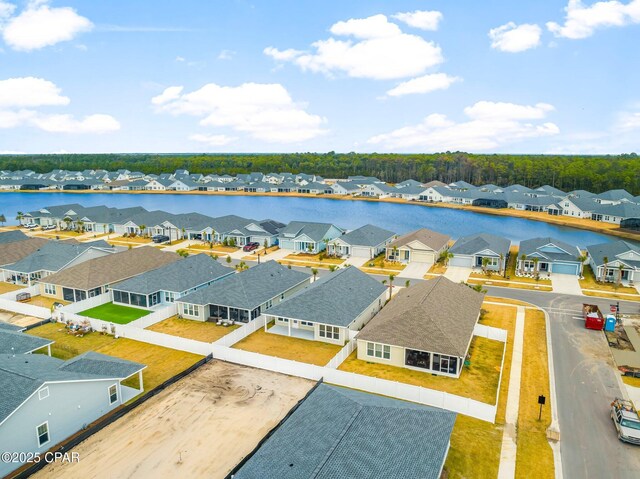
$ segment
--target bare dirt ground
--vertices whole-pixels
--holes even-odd
[[[217,361],[213,361],[175,384],[74,448],[80,455],[80,462],[73,464],[51,464],[32,477],[38,478],[135,478],[196,477],[221,478],[229,473],[313,386],[311,381]]]
[[[28,316],[16,313],[0,310],[0,321],[9,323],[14,324],[20,326],[27,326],[36,323],[42,320],[32,316]]]

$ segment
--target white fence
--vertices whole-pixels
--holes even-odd
[[[352,339],[332,358],[326,366],[328,368],[337,369],[356,348],[357,346],[357,341],[354,339]]]
[[[213,343],[215,345],[229,347],[238,342],[259,329],[264,327],[266,319],[266,315],[262,315],[254,320],[227,334]]]
[[[134,326],[143,329],[176,315],[177,313],[177,305],[173,303],[169,305],[154,311],[150,314],[142,317],[136,320],[129,323],[129,326]]]
[[[47,308],[5,299],[0,297],[0,310],[4,310],[15,313],[22,314],[28,316],[33,316],[42,319],[47,319],[51,317],[51,311]]]
[[[205,356],[211,353],[211,344],[203,342],[142,329],[129,325],[115,325],[116,333],[119,337],[126,338],[178,350],[184,351],[200,355]]]
[[[32,296],[40,295],[40,286],[37,284],[26,288],[22,288],[17,290],[8,292],[0,295],[0,299],[4,299],[12,301],[15,301],[18,294],[23,293],[28,293]]]
[[[63,312],[74,313],[81,312],[91,308],[96,307],[111,301],[111,293],[107,292],[93,297],[87,298],[83,300],[66,305],[59,309]]]
[[[474,335],[477,336],[502,342],[507,342],[507,331],[504,329],[492,327],[480,324],[476,324],[474,328]]]

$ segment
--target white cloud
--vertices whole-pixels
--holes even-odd
[[[434,31],[438,29],[439,23],[443,17],[442,13],[438,11],[421,11],[417,10],[413,12],[398,13],[392,16],[392,18],[396,19],[414,28],[431,31]]]
[[[230,137],[226,135],[220,135],[198,134],[194,134],[190,136],[189,135],[189,139],[195,141],[207,144],[207,145],[216,147],[219,146],[224,146],[236,141],[239,137]]]
[[[76,13],[73,8],[67,7],[53,8],[49,6],[47,1],[34,1],[27,4],[26,8],[18,15],[8,19],[2,30],[4,41],[15,50],[31,51],[62,42],[71,40],[80,33],[88,31],[93,28],[92,22]]]
[[[320,72],[330,75],[336,72],[346,73],[349,77],[376,79],[399,79],[423,74],[427,69],[443,62],[442,52],[439,46],[419,36],[403,33],[397,25],[389,22],[385,15],[376,15],[363,19],[352,19],[334,24],[330,30],[335,36],[353,36],[356,40],[330,38],[326,40],[320,40],[312,44],[313,52],[305,52],[292,49],[282,50],[272,47],[265,48],[264,53],[279,61],[287,61],[295,64],[305,71]]]
[[[489,36],[492,41],[491,46],[495,49],[505,52],[515,53],[524,51],[536,47],[540,45],[541,29],[537,24],[525,24],[517,25],[513,22],[508,23],[489,31]]]
[[[35,112],[28,110],[20,110],[16,111],[8,110],[0,110],[0,129],[14,128],[21,125],[27,121],[34,116]]]
[[[458,77],[452,76],[442,73],[438,73],[434,74],[429,74],[406,81],[401,83],[392,89],[386,92],[388,96],[401,96],[409,94],[419,94],[432,92],[432,91],[448,89],[453,83],[461,81],[463,80]]]
[[[625,4],[616,0],[596,2],[586,7],[580,0],[569,0],[568,4],[565,9],[566,13],[564,24],[559,24],[555,22],[549,22],[545,25],[555,36],[573,39],[582,39],[591,36],[597,28],[618,27],[636,23],[640,23],[640,0],[633,0]]]
[[[225,49],[224,49],[218,54],[217,58],[220,60],[230,60],[235,56],[236,52],[231,50]]]
[[[60,133],[94,133],[98,134],[116,131],[120,129],[120,124],[113,116],[102,114],[96,114],[85,116],[82,120],[78,120],[69,114],[56,114],[46,115],[38,114],[30,120],[35,126],[47,132]]]
[[[490,150],[525,139],[557,135],[560,129],[552,122],[532,122],[527,120],[541,120],[554,108],[550,105],[542,103],[532,106],[481,101],[463,110],[469,120],[461,122],[455,122],[440,114],[430,114],[420,124],[402,128],[370,138],[369,143],[391,150],[434,151],[460,150],[473,151]]]
[[[16,8],[17,7],[13,4],[2,1],[0,1],[0,20],[2,20],[10,17],[14,12]]]
[[[67,105],[71,100],[67,97],[61,95],[61,89],[51,82],[41,78],[29,77],[19,77],[0,80],[0,108],[15,107],[32,107],[48,105]]]
[[[230,128],[235,131],[245,133],[256,139],[276,143],[290,143],[304,141],[318,136],[327,132],[321,128],[327,119],[306,112],[303,105],[295,103],[285,88],[279,84],[269,84],[247,83],[234,87],[224,86],[210,83],[190,93],[183,93],[183,87],[179,86],[170,87],[150,101],[157,107],[158,111],[171,113],[175,115],[185,114],[201,117],[200,125],[218,128]]]
[[[626,132],[636,130],[640,130],[640,112],[623,112],[618,115],[618,119],[615,125],[615,129],[621,131]]]

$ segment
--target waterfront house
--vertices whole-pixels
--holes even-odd
[[[437,185],[433,186],[425,186],[424,191],[419,194],[418,200],[421,201],[433,203],[447,202],[451,202],[452,200],[453,191],[449,188],[445,186],[440,186]]]
[[[343,234],[344,230],[332,224],[297,221],[293,221],[279,231],[278,240],[280,248],[291,250],[295,252],[308,253],[315,254],[325,250],[327,244]]]
[[[378,478],[406,478],[437,479],[441,477],[448,452],[456,414],[448,411],[350,389],[320,383],[265,439],[229,476],[237,479],[355,478],[361,477]]]
[[[41,295],[71,302],[83,300],[107,292],[112,284],[165,265],[178,261],[180,257],[173,253],[162,251],[150,246],[144,246],[92,259],[64,269],[41,280]]]
[[[180,298],[235,273],[233,269],[224,266],[206,254],[197,254],[142,273],[120,282],[113,284],[111,288],[113,302],[143,308],[150,309],[157,305],[164,305],[173,303]]]
[[[264,312],[267,318],[264,329],[272,333],[341,345],[350,340],[352,335],[368,322],[384,305],[388,289],[378,281],[355,267],[347,267],[322,277],[281,303]],[[274,326],[268,328],[270,322],[274,322]]]
[[[93,352],[88,352],[66,361],[40,354],[27,355],[0,355],[0,384],[3,392],[0,396],[0,450],[25,454],[44,453],[62,441],[82,430],[89,424],[143,392],[142,371],[145,365]],[[0,465],[0,475],[5,476],[23,464],[3,461]],[[139,389],[124,385],[122,381],[138,374]]]
[[[253,320],[272,307],[286,299],[309,283],[311,276],[307,273],[289,269],[274,261],[268,261],[236,274],[224,278],[176,300],[179,315],[187,319],[202,321],[216,321],[220,320],[246,323]]]
[[[587,247],[587,252],[589,260],[589,264],[595,276],[598,281],[615,282],[621,282],[625,284],[635,284],[640,283],[640,247],[623,240],[593,245]]]
[[[582,275],[582,253],[578,246],[569,244],[565,242],[549,237],[540,237],[530,239],[520,242],[518,257],[516,265],[516,272],[548,274],[550,273],[559,274],[568,274],[578,276]]]
[[[459,377],[469,350],[475,327],[480,315],[484,294],[473,290],[465,284],[455,283],[444,277],[418,283],[402,290],[357,334],[357,356],[359,360],[406,368],[451,377]]]
[[[592,213],[595,208],[598,207],[598,203],[590,196],[576,196],[570,195],[560,199],[557,203],[561,210],[561,215],[582,218],[591,218]],[[553,211],[551,214],[555,214]]]
[[[361,191],[361,187],[356,184],[352,182],[342,181],[344,182],[337,182],[330,186],[331,190],[332,190],[333,194],[340,195],[358,195]]]
[[[616,204],[608,203],[603,203],[596,206],[591,213],[591,219],[604,222],[616,224],[620,224],[623,220],[631,218],[636,218],[640,217],[640,205],[625,201]]]
[[[351,231],[329,242],[327,246],[327,253],[340,256],[363,258],[371,259],[384,252],[387,245],[393,241],[396,234],[390,231],[373,225],[368,224]]]
[[[390,261],[398,261],[404,263],[418,262],[427,263],[434,263],[447,247],[450,237],[440,233],[423,228],[403,235],[386,245],[386,258]]]
[[[511,244],[510,240],[506,238],[486,233],[482,233],[459,238],[448,251],[454,255],[449,260],[449,265],[471,268],[482,268],[487,270],[500,272],[505,270]],[[488,264],[483,264],[486,257]]]
[[[617,204],[623,201],[633,201],[633,197],[630,193],[623,189],[612,189],[596,195],[594,200],[599,203],[604,205],[609,204]]]

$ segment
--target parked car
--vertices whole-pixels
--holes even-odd
[[[31,229],[37,228],[38,225],[34,223],[30,223],[26,225],[26,228]]]
[[[640,445],[640,418],[632,402],[621,398],[616,398],[611,404],[611,416],[617,431],[618,437],[621,441],[633,444]]]
[[[152,237],[152,241],[155,243],[162,243],[167,242],[171,239],[168,236],[164,235],[156,235]]]
[[[257,242],[250,242],[243,247],[243,251],[248,252],[252,251],[258,248],[259,247],[259,243]]]
[[[52,230],[56,228],[56,226],[52,224],[53,225],[48,225],[42,226],[42,228],[41,229],[45,231],[50,230]]]

